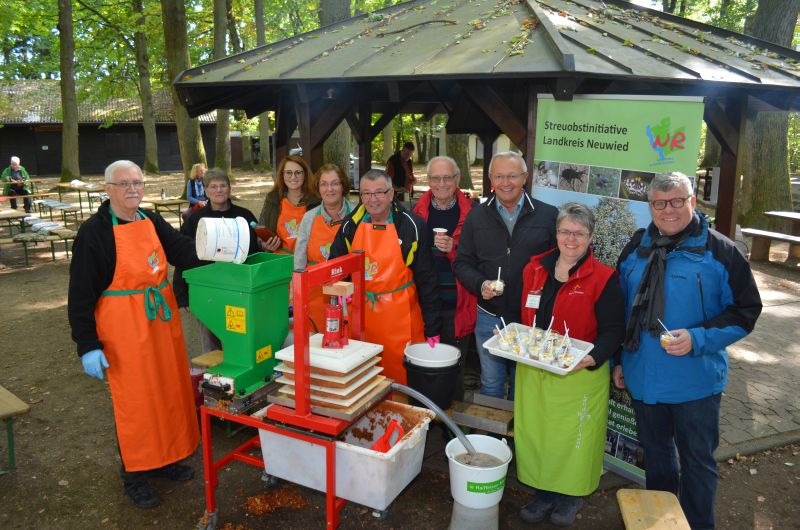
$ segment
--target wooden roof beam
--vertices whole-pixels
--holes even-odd
[[[524,147],[526,144],[527,131],[524,123],[519,120],[516,114],[492,88],[485,84],[477,85],[468,85],[466,84],[462,87],[472,102],[486,114],[509,138],[517,147]]]
[[[704,120],[708,128],[723,148],[736,157],[738,149],[738,130],[730,120],[726,111],[720,104],[719,100],[715,99],[707,101],[704,107]]]
[[[537,0],[527,0],[527,4],[539,21],[539,26],[543,31],[545,39],[559,61],[565,71],[575,72],[575,59],[573,54],[569,52],[569,48],[558,30],[539,6]]]

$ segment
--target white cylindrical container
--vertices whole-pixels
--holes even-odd
[[[466,465],[456,461],[455,456],[467,452],[462,443],[456,438],[448,443],[445,450],[449,463],[451,493],[455,501],[468,508],[485,509],[498,504],[502,499],[508,467],[513,455],[505,440],[500,440],[484,435],[471,434],[466,436],[477,452],[490,454],[498,458],[503,463],[494,467],[475,467]]]
[[[250,244],[250,229],[245,219],[239,216],[234,219],[204,217],[199,222],[196,234],[196,250],[199,259],[205,260],[231,262],[239,264],[244,262],[247,257]]]

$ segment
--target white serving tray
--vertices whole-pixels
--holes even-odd
[[[526,355],[520,355],[513,352],[500,349],[498,342],[500,337],[494,334],[490,339],[482,344],[491,354],[554,373],[561,375],[566,375],[594,348],[593,344],[588,342],[570,338],[571,344],[570,353],[575,356],[573,362],[566,368],[537,360],[531,358]],[[519,333],[526,333],[532,328],[518,323],[510,323],[506,329],[517,331]]]

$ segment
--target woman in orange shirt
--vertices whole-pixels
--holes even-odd
[[[291,155],[281,161],[275,174],[273,189],[267,195],[259,220],[259,224],[278,234],[264,242],[267,251],[288,254],[293,254],[297,239],[297,235],[302,218],[306,211],[318,205],[320,200],[311,183],[311,168],[301,156]]]

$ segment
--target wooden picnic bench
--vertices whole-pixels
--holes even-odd
[[[772,241],[778,241],[790,243],[790,247],[800,245],[800,236],[791,235],[782,233],[752,228],[744,228],[741,233],[753,239],[750,251],[750,261],[768,261],[770,246]],[[793,257],[790,252],[790,259]]]
[[[9,467],[6,469],[0,469],[0,475],[16,469],[15,454],[13,424],[16,417],[26,414],[30,411],[30,406],[21,400],[1,385],[0,386],[0,419],[5,421],[7,434],[9,459]]]

